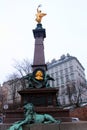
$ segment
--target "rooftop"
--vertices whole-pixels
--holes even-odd
[[[70,56],[70,54],[67,54],[65,57],[64,53],[60,58],[59,60],[54,59],[49,63],[48,61],[47,66],[49,69],[56,66],[57,65],[59,65],[74,59],[79,63],[83,70],[86,70],[84,68],[77,58],[73,56]]]

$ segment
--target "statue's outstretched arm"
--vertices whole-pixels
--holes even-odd
[[[37,12],[38,14],[39,10],[37,7]]]

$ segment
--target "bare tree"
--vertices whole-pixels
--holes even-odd
[[[20,74],[19,76],[16,72],[11,73],[13,74],[9,74],[7,78],[8,78],[8,81],[11,80],[9,81],[14,80],[20,78]]]
[[[74,83],[70,81],[67,85],[67,91],[69,99],[70,104],[72,105],[74,103],[73,99],[74,101],[77,94],[75,83]]]
[[[69,82],[67,85],[67,91],[69,99],[70,105],[75,105],[76,107],[80,107],[80,106],[82,102],[82,95],[84,92],[84,88],[87,88],[85,87],[86,85],[87,84],[82,85],[81,83],[80,85],[80,81],[78,86],[75,86],[77,85],[73,82]]]
[[[27,59],[22,60],[24,61],[19,62],[15,60],[14,68],[16,69],[16,72],[12,74],[11,73],[8,77],[8,82],[10,90],[9,88],[9,94],[10,94],[12,99],[13,105],[13,107],[16,101],[17,92],[20,86],[21,86],[21,89],[26,87],[25,79],[23,77],[31,72],[31,64],[29,60]]]
[[[26,86],[26,82],[24,78],[24,76],[25,76],[32,72],[32,69],[30,60],[26,58],[27,59],[23,59],[23,61],[19,62],[15,60],[14,67],[17,71],[18,75],[21,77],[20,80],[23,90]]]
[[[29,60],[30,59],[23,59],[23,61],[19,62],[15,60],[14,68],[15,68],[21,77],[23,77],[23,76],[28,74],[32,71],[31,64]]]

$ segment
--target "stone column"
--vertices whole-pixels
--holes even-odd
[[[42,24],[37,24],[37,25],[36,29],[33,30],[33,34],[35,39],[35,44],[34,53],[33,66],[32,64],[33,71],[38,68],[42,68],[42,69],[46,70],[47,67],[45,63],[44,49],[44,42],[43,44],[44,39],[46,36],[46,34],[45,29],[42,28]]]

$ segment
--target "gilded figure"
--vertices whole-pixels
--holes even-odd
[[[38,80],[43,80],[43,75],[42,71],[38,70],[35,75],[35,78]]]
[[[40,4],[37,9],[36,19],[35,20],[39,23],[41,23],[42,17],[46,15],[46,13],[42,13],[41,9],[40,11],[39,8],[40,7],[42,6]]]

